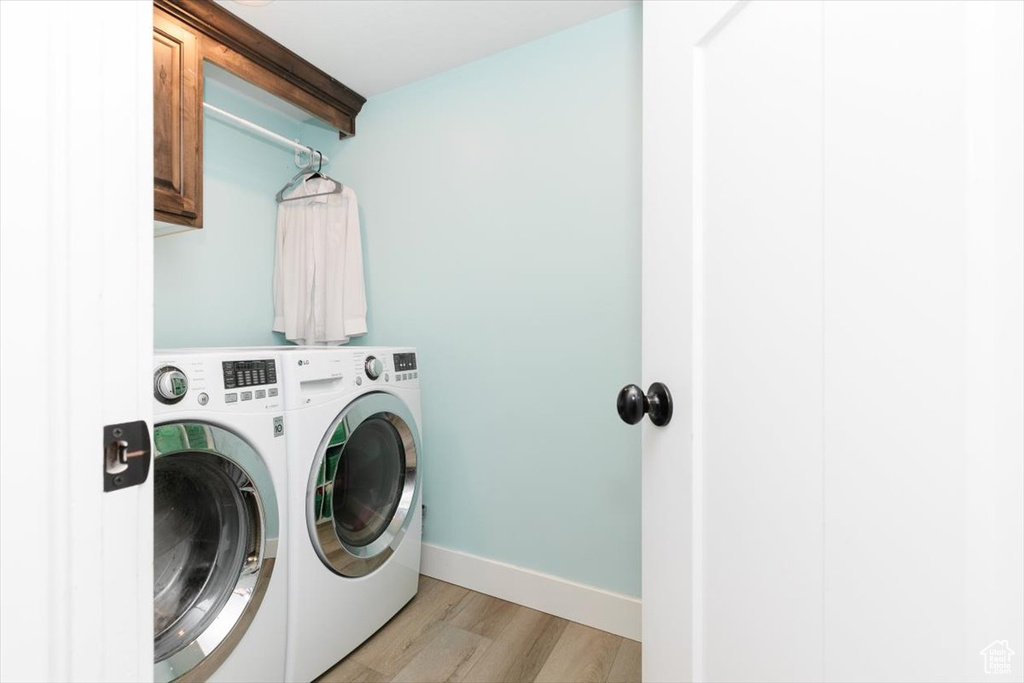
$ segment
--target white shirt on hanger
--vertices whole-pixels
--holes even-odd
[[[335,187],[333,179],[317,178],[300,183],[288,198],[309,197],[278,203],[277,232],[273,285],[275,315],[273,329],[284,333],[286,338],[299,344],[338,344],[347,342],[351,336],[366,333],[366,305],[357,199],[353,191],[346,186],[338,193],[309,196],[329,192]]]

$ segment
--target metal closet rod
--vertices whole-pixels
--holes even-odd
[[[218,116],[258,135],[293,150],[297,153],[306,153],[311,155],[311,162],[315,154],[317,160],[325,164],[329,162],[328,157],[311,147],[294,140],[285,137],[240,117],[223,110],[208,103],[204,102],[202,107]]]

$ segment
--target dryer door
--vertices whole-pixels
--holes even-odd
[[[187,675],[189,680],[207,679],[230,654],[244,634],[260,606],[274,568],[279,528],[277,501],[269,470],[257,452],[239,436],[216,425],[194,422],[160,424],[153,432],[157,455],[154,464],[154,679],[159,683]]]
[[[417,459],[420,448],[419,430],[405,403],[393,395],[385,393],[369,393],[353,401],[335,420],[325,435],[313,463],[307,490],[307,520],[312,542],[321,560],[333,571],[348,578],[365,576],[384,563],[398,547],[410,524],[418,497]]]

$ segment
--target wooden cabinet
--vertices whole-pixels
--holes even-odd
[[[202,227],[203,181],[203,62],[207,60],[277,96],[336,128],[342,138],[355,134],[355,118],[366,99],[211,0],[154,0],[153,33],[154,135],[154,207],[156,220],[193,228]],[[156,234],[168,234],[179,230],[157,225]]]
[[[154,207],[156,220],[197,228],[202,227],[202,75],[199,36],[158,9],[154,9],[153,33],[154,137]]]

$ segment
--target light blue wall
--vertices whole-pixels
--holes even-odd
[[[209,81],[207,101],[321,148],[333,159],[328,172],[354,189],[360,200],[370,333],[355,344],[417,345],[422,369],[426,541],[626,594],[640,593],[640,429],[623,426],[613,411],[617,390],[640,379],[641,18],[639,5],[371,99],[360,114],[355,138],[339,143],[335,133],[287,119]],[[156,339],[158,346],[249,345],[284,343],[270,328],[276,190],[296,171],[289,154],[208,117],[205,130],[205,229],[156,240]]]
[[[640,429],[626,427],[614,414],[616,391],[640,378],[641,16],[636,6],[371,99],[359,116],[357,136],[334,146],[332,172],[358,194],[361,210],[369,306],[369,335],[355,343],[417,346],[421,358],[425,442],[426,541],[630,595],[640,592]]]
[[[270,331],[273,320],[272,279],[276,224],[275,193],[297,172],[291,153],[229,125],[207,114],[204,119],[204,229],[158,237],[154,244],[154,264],[155,342],[157,347],[223,346],[262,345],[284,343],[283,337]],[[209,79],[205,81],[205,101],[287,136],[301,137],[307,127]]]

